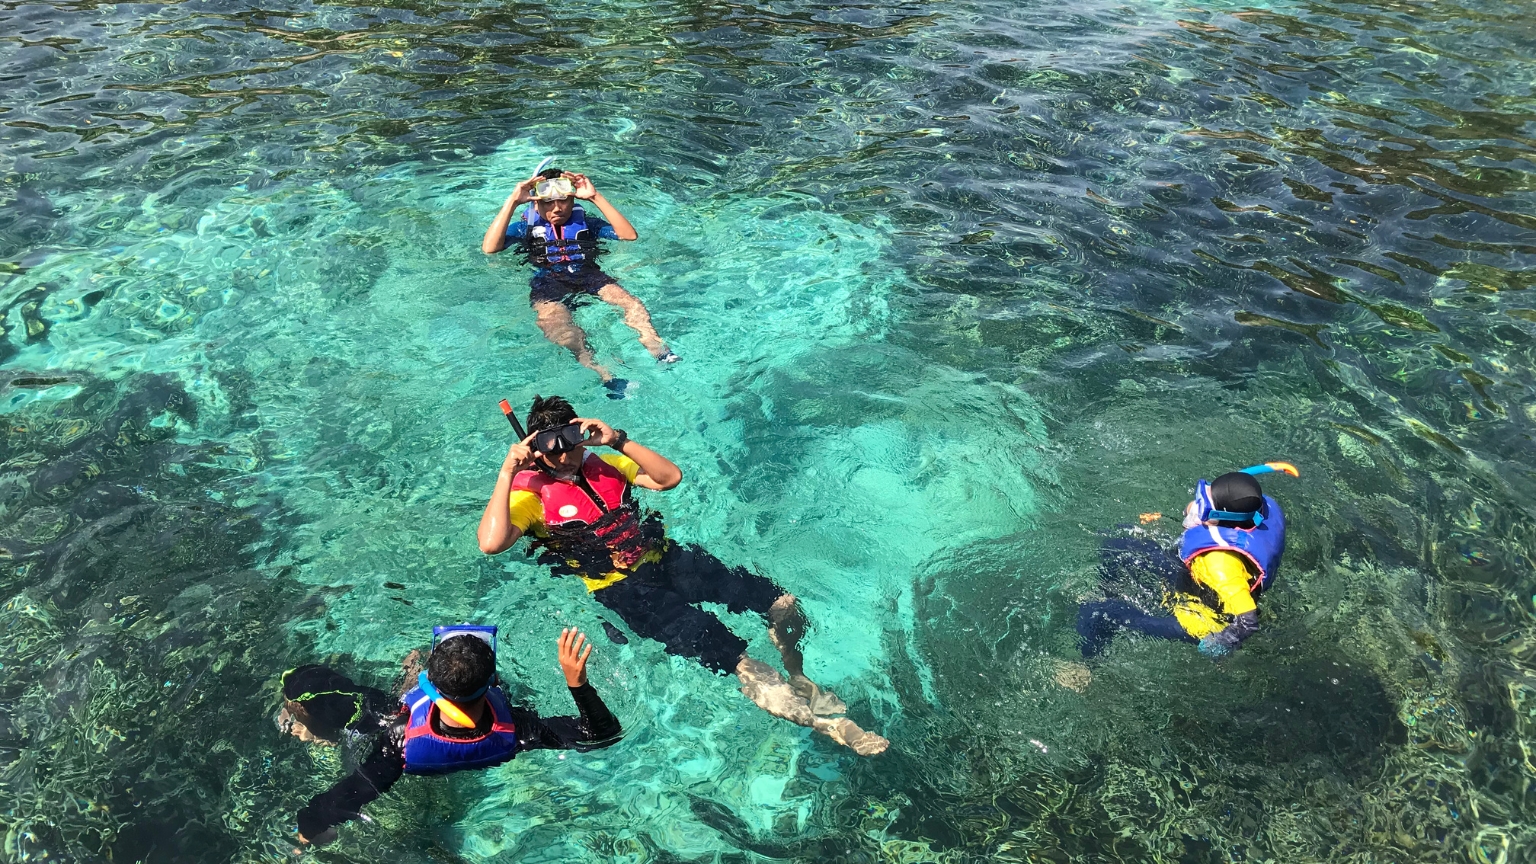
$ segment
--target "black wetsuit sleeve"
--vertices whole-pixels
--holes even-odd
[[[1249,611],[1235,616],[1231,622],[1223,630],[1205,637],[1230,649],[1235,649],[1245,640],[1259,630],[1259,624],[1257,611]]]
[[[541,718],[535,713],[525,709],[512,709],[514,724],[517,729],[520,749],[573,749],[586,751],[609,746],[617,741],[622,733],[621,725],[589,683],[569,689],[580,714],[576,717]]]
[[[297,815],[298,831],[305,838],[313,841],[327,830],[358,817],[364,807],[387,792],[404,772],[403,740],[406,716],[402,714],[376,741],[373,750],[358,769],[325,792],[312,798]]]

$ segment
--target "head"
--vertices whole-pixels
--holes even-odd
[[[567,400],[559,396],[544,397],[536,396],[528,414],[525,426],[527,432],[534,435],[540,432],[568,425],[576,419],[576,412]],[[570,474],[579,469],[585,454],[585,447],[578,445],[572,449],[560,454],[540,454],[536,456],[547,467],[559,474]]]
[[[484,694],[476,694],[492,681],[495,674],[495,656],[490,646],[475,636],[461,635],[444,640],[432,650],[427,663],[427,677],[442,696],[455,702],[473,702]]]
[[[565,224],[571,216],[574,206],[574,197],[554,198],[535,199],[533,205],[541,217],[557,227]],[[564,172],[560,169],[548,168],[535,175],[542,180],[556,179],[562,176]]]
[[[1216,509],[1233,513],[1258,513],[1263,507],[1263,492],[1259,483],[1252,475],[1240,472],[1230,472],[1217,477],[1210,485],[1211,500]],[[1252,519],[1241,522],[1223,521],[1217,523],[1223,527],[1250,527]]]

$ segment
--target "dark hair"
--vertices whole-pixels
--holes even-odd
[[[555,168],[546,168],[538,173],[536,176],[540,179],[553,179],[562,176],[564,172],[563,169]]]
[[[530,434],[567,425],[576,419],[577,414],[568,401],[559,396],[543,397],[535,396],[527,416],[526,429]]]
[[[1258,513],[1264,505],[1262,489],[1258,481],[1251,475],[1240,472],[1231,472],[1218,477],[1210,485],[1211,500],[1216,509],[1236,513]],[[1241,523],[1222,522],[1218,524],[1228,527],[1235,527],[1248,524],[1252,520],[1246,520]]]
[[[489,683],[495,673],[494,651],[484,641],[473,636],[457,636],[440,643],[432,650],[427,663],[427,677],[443,696],[453,700],[466,699]]]

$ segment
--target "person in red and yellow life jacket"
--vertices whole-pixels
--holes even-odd
[[[496,254],[513,247],[536,269],[530,283],[530,302],[546,339],[569,350],[581,364],[599,374],[610,398],[623,398],[627,384],[597,362],[583,330],[573,319],[573,308],[590,296],[618,308],[641,343],[659,363],[670,364],[680,360],[656,331],[646,305],[598,267],[602,240],[637,241],[637,231],[615,205],[608,201],[585,175],[541,167],[534,175],[516,186],[488,228],[481,243],[484,254]],[[587,212],[577,201],[595,206],[602,218]],[[526,203],[521,218],[514,218],[515,209]]]
[[[528,415],[526,439],[511,445],[478,528],[478,542],[484,554],[504,553],[525,535],[555,573],[579,575],[596,601],[613,611],[638,635],[661,642],[667,653],[692,659],[715,671],[738,676],[743,694],[771,714],[814,729],[864,756],[884,752],[889,742],[843,716],[847,709],[841,700],[805,677],[799,642],[807,624],[795,598],[764,576],[725,564],[700,547],[668,541],[657,514],[644,512],[634,498],[634,487],[661,492],[676,487],[683,477],[677,465],[600,420],[578,417],[565,398],[536,398]],[[719,603],[736,613],[753,612],[763,617],[789,677],[787,681],[772,667],[747,655],[748,644],[711,613],[694,604]],[[601,456],[588,448],[609,448]]]
[[[1085,659],[1104,651],[1117,630],[1128,629],[1161,638],[1198,644],[1200,652],[1212,657],[1226,656],[1259,630],[1257,596],[1272,584],[1284,550],[1286,526],[1284,513],[1276,500],[1264,494],[1255,474],[1277,472],[1297,476],[1296,469],[1288,463],[1274,462],[1222,475],[1213,482],[1198,481],[1193,499],[1185,508],[1178,561],[1170,560],[1162,549],[1149,541],[1124,540],[1106,545],[1102,561],[1106,586],[1123,577],[1134,581],[1135,571],[1157,573],[1165,583],[1161,612],[1149,612],[1125,599],[1111,598],[1081,605],[1077,624]]]
[[[476,625],[434,627],[434,645],[423,670],[417,674],[419,652],[413,651],[404,664],[411,686],[396,702],[377,689],[356,684],[342,674],[321,665],[300,666],[283,674],[284,707],[278,717],[279,727],[306,742],[336,744],[345,739],[373,739],[369,754],[355,771],[312,800],[296,814],[299,842],[323,844],[335,838],[337,826],[360,817],[364,806],[386,793],[404,773],[430,775],[493,767],[509,761],[521,752],[539,749],[571,749],[586,751],[609,746],[621,736],[622,728],[587,680],[586,667],[593,648],[576,628],[566,628],[558,640],[558,661],[578,710],[578,717],[541,718],[533,711],[510,704],[500,688],[495,669],[496,627]]]

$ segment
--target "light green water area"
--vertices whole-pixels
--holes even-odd
[[[74,3],[0,4],[0,862],[293,861],[295,811],[356,763],[346,748],[307,747],[274,727],[282,670],[322,662],[383,688],[436,624],[469,619],[501,625],[501,670],[519,700],[549,715],[572,710],[553,658],[559,628],[576,624],[597,638],[592,680],[627,729],[622,743],[589,754],[534,751],[491,771],[404,780],[312,859],[327,862],[1507,862],[1536,860],[1536,576],[1536,454],[1536,15],[1522,2],[1026,3],[638,2],[562,5],[477,0]],[[613,615],[520,552],[484,557],[473,533],[511,435],[495,403],[558,393],[675,460],[687,477],[676,491],[644,494],[677,538],[765,574],[800,597],[810,617],[806,668],[893,746],[870,760],[757,710],[727,680],[632,634],[623,646],[602,635]],[[1078,660],[1077,603],[1101,597],[1098,546],[1144,512],[1179,513],[1194,480],[1273,458],[1295,462],[1302,477],[1265,481],[1292,523],[1284,569],[1262,601],[1263,630],[1219,664],[1180,644],[1120,637],[1080,691],[1057,682],[1063,662]],[[611,245],[602,267],[643,300],[683,362],[658,368],[611,307],[578,310],[599,359],[633,384],[620,402],[534,326],[524,264],[479,252],[480,236],[513,185],[550,154],[592,178],[638,227],[640,242]],[[759,618],[718,610],[762,658],[775,656]],[[1178,524],[1163,518],[1147,530],[1171,544]]]

